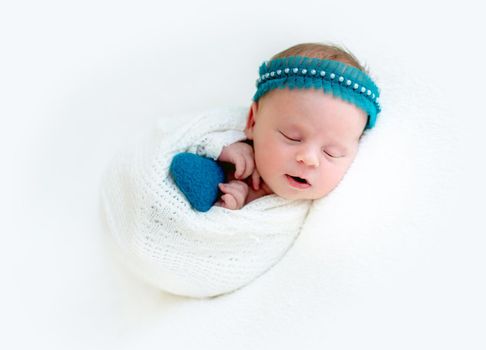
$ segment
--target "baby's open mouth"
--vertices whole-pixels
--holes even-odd
[[[305,179],[297,176],[294,176],[286,174],[286,176],[288,180],[290,185],[295,188],[301,189],[305,189],[310,187],[311,186],[309,182]]]
[[[294,180],[300,183],[306,184],[307,182],[307,180],[296,176],[291,176]]]

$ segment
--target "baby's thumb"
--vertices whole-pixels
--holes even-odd
[[[252,185],[254,190],[259,190],[260,186],[260,176],[256,168],[252,174]]]
[[[245,163],[244,158],[240,157],[236,157],[235,162],[235,178],[238,179],[243,175],[245,168]]]

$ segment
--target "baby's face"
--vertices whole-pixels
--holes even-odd
[[[253,140],[256,166],[261,177],[275,194],[288,199],[315,199],[323,197],[336,187],[347,171],[356,155],[360,137],[367,121],[366,114],[355,106],[320,90],[308,89],[292,89],[274,89],[261,98],[258,103],[253,103],[249,113],[246,134],[249,139]]]

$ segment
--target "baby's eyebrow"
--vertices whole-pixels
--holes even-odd
[[[286,123],[288,124],[284,126],[290,129],[294,129],[300,132],[304,132],[305,133],[311,131],[312,131],[312,127],[309,127],[305,124],[292,121],[293,122]]]
[[[337,143],[330,143],[326,146],[329,148],[335,148],[344,153],[347,153],[348,151],[348,147],[343,144]]]
[[[289,128],[299,129],[297,130],[305,129],[305,126],[301,125],[297,124],[299,123],[294,122],[290,122],[286,125]]]

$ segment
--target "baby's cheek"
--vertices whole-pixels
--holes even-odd
[[[273,140],[269,137],[261,143],[255,145],[255,157],[258,169],[261,174],[270,172],[274,172],[278,166],[282,161],[282,156],[285,152],[279,144]]]
[[[333,167],[328,170],[327,175],[324,182],[326,187],[329,188],[329,191],[335,188],[343,178],[345,175],[349,166],[348,164],[341,164],[343,165]]]
[[[267,162],[267,157],[265,153],[266,152],[258,152],[260,153],[255,153],[255,164],[257,169],[261,176],[265,171],[265,166]]]
[[[268,177],[268,176],[271,171],[273,167],[273,165],[272,154],[270,150],[266,149],[260,152],[256,152],[255,155],[255,159],[256,167],[259,173],[262,178]]]

